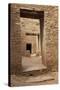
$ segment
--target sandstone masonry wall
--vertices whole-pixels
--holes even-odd
[[[11,37],[10,35],[10,40],[11,44],[10,42],[11,54],[10,53],[11,57],[11,72],[15,73],[19,72],[18,73],[22,70],[21,63],[21,54],[22,56],[21,49],[22,45],[21,44],[21,40],[23,37],[21,36],[20,23],[19,25],[20,21],[20,9],[26,9],[33,10],[33,9],[37,11],[44,11],[44,23],[43,38],[42,50],[43,52],[42,51],[43,57],[43,63],[47,66],[49,70],[57,70],[58,66],[58,7],[56,6],[50,6],[36,5],[32,5],[16,4],[11,4],[11,25],[10,23],[11,27],[10,33]]]

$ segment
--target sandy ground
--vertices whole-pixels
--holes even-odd
[[[45,85],[54,84],[58,84],[58,72],[50,72],[46,73],[42,75],[38,75],[34,76],[35,75],[31,76],[19,75],[11,75],[11,86],[25,86],[29,85],[27,86],[36,85]]]

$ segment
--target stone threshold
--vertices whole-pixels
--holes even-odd
[[[11,78],[11,82],[12,86],[16,86],[14,85],[20,86],[31,85],[32,83],[32,86],[35,82],[36,84],[47,81],[48,82],[55,79],[55,77],[52,77],[54,76],[48,73],[46,74],[34,76],[20,76],[12,75]]]

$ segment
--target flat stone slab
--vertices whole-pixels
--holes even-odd
[[[42,64],[39,66],[35,66],[29,67],[24,69],[23,72],[35,71],[34,70],[36,71],[37,70],[43,70],[44,68],[44,70],[48,68]]]
[[[12,86],[16,86],[29,85],[35,85],[33,84],[37,85],[48,84],[52,84],[57,83],[58,78],[56,77],[58,77],[57,72],[55,73],[56,72],[52,72],[50,73],[46,73],[42,75],[32,76],[25,76],[15,75],[11,75],[11,84]]]
[[[44,81],[53,80],[55,78],[53,76],[49,75],[39,75],[41,76],[31,77],[25,81],[26,83],[33,82],[39,82]]]
[[[22,62],[23,72],[33,71],[34,70],[38,70],[47,69],[47,67],[42,64],[42,60],[41,56],[38,56],[34,57],[22,57]]]

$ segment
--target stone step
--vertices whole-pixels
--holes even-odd
[[[11,82],[12,84],[21,86],[22,85],[38,85],[45,84],[49,84],[53,83],[53,82],[55,79],[54,75],[51,74],[53,73],[46,73],[42,75],[31,76],[25,77],[27,76],[22,76],[12,75],[11,78]]]
[[[46,67],[42,68],[36,68],[38,69],[34,68],[32,71],[32,69],[28,69],[28,72],[27,70],[23,70],[22,75],[25,76],[23,75],[28,76],[36,76],[40,74],[40,75],[46,73],[48,72],[46,71],[48,71]]]
[[[34,70],[36,71],[37,70],[44,70],[48,68],[42,64],[39,66],[34,66],[26,68],[23,69],[23,72],[35,71]]]
[[[47,71],[47,67],[46,66],[42,64],[42,60],[41,56],[36,56],[38,57],[22,57],[22,64],[23,72],[24,74],[33,75],[35,73],[36,74],[41,73]]]
[[[54,80],[54,77],[52,75],[46,74],[44,75],[43,75],[32,77],[32,76],[28,79],[24,82],[26,83],[29,83],[40,82],[52,80]]]

